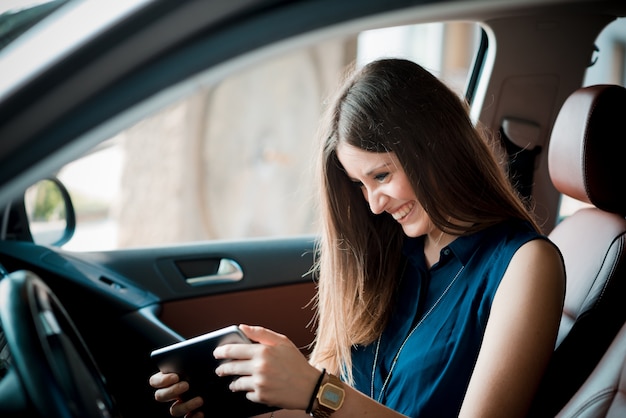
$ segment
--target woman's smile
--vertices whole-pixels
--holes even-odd
[[[392,212],[389,212],[394,219],[400,223],[401,223],[406,220],[408,214],[409,215],[410,214],[415,206],[415,201],[410,201],[412,202],[408,202]]]

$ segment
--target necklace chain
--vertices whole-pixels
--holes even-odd
[[[448,292],[465,267],[462,265],[452,280],[448,285],[444,291],[430,308],[420,319],[405,338],[394,357],[389,371],[378,396],[377,400],[380,404],[381,402],[399,357],[404,347],[414,332],[423,322],[435,308]],[[371,398],[374,399],[374,382],[380,347],[382,337],[382,333],[378,338],[373,363],[371,379]]]

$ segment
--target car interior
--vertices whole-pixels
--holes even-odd
[[[158,370],[149,355],[155,349],[237,323],[259,324],[286,335],[307,355],[314,337],[315,254],[317,226],[310,166],[318,120],[326,99],[348,65],[381,56],[407,54],[453,84],[467,102],[473,121],[499,141],[511,180],[563,256],[567,278],[565,303],[555,352],[528,417],[626,417],[626,264],[626,202],[622,161],[626,144],[626,3],[622,0],[365,0],[358,2],[323,0],[278,0],[186,1],[130,0],[122,2],[64,0],[46,2],[25,12],[0,12],[0,63],[0,301],[0,417],[169,416],[169,405],[156,402],[147,378]],[[106,207],[88,193],[109,199]]]
[[[624,378],[626,351],[626,342],[625,328],[623,326],[589,377],[562,409],[558,412],[557,417],[585,416],[620,417],[624,415],[624,391],[625,383]]]
[[[580,386],[604,353],[626,320],[626,314],[621,296],[626,290],[623,278],[625,273],[626,202],[620,192],[623,178],[619,156],[623,146],[619,141],[626,133],[620,123],[620,116],[626,105],[626,88],[614,85],[595,85],[576,90],[562,106],[551,133],[549,161],[550,176],[556,188],[564,194],[592,205],[579,210],[559,223],[548,235],[562,252],[567,270],[566,298],[555,353],[536,400],[534,414],[538,416],[554,416]],[[590,244],[581,246],[582,241]]]

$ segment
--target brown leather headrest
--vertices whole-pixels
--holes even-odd
[[[626,214],[626,136],[626,88],[615,85],[597,85],[579,89],[570,95],[563,105],[553,127],[549,151],[549,170],[551,179],[557,190],[577,200],[592,204],[600,209],[622,215]]]

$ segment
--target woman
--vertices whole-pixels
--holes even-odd
[[[221,346],[213,352],[216,358],[234,360],[217,367],[216,374],[240,376],[231,385],[232,391],[246,391],[248,399],[282,408],[306,411],[317,417],[436,417],[524,417],[553,350],[560,320],[564,295],[564,269],[559,250],[544,237],[511,186],[484,138],[474,127],[461,100],[435,77],[413,62],[396,58],[371,62],[348,79],[328,110],[319,162],[320,196],[323,225],[316,268],[319,278],[316,341],[308,362],[286,337],[259,327],[240,326],[249,338],[261,344]],[[189,386],[175,375],[157,373],[151,379],[157,401],[175,401],[169,412],[179,417],[200,407],[203,399],[177,400]]]

